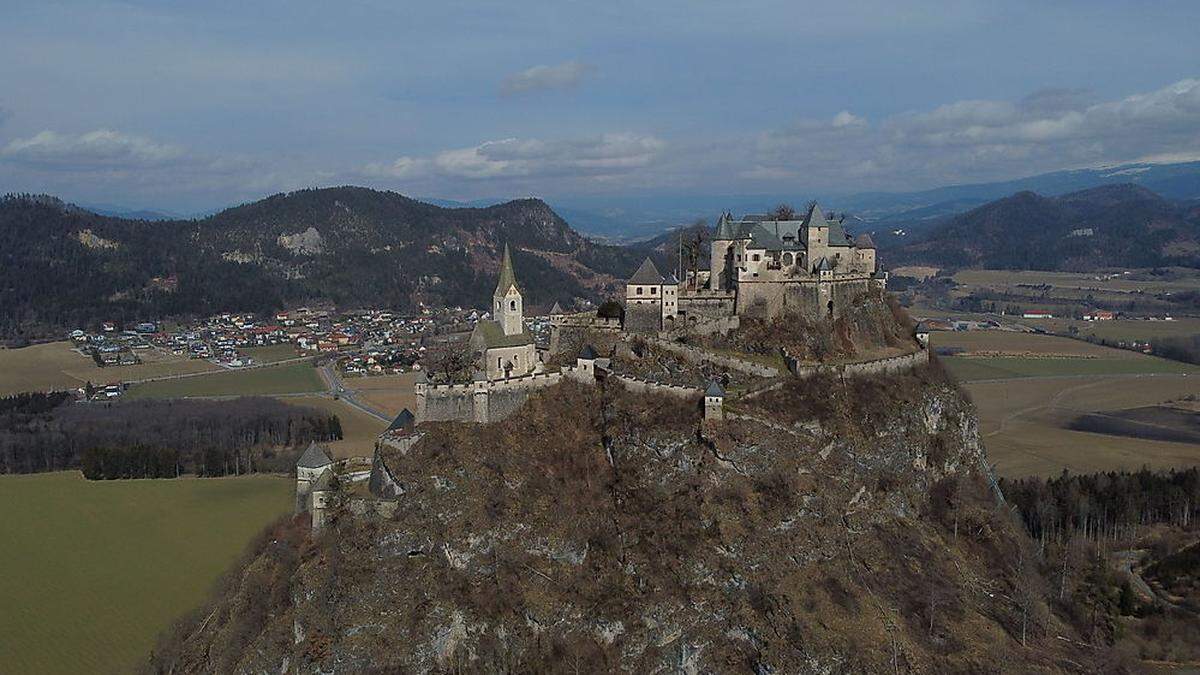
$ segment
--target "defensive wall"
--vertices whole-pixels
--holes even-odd
[[[781,375],[780,371],[776,368],[747,360],[706,351],[701,349],[659,338],[647,336],[643,338],[647,343],[676,355],[693,364],[698,364],[704,362],[712,363],[728,369],[760,377],[771,378]]]
[[[802,364],[792,357],[785,355],[785,361],[790,372],[797,377],[805,378],[820,374],[830,373],[842,376],[857,376],[890,373],[908,370],[929,363],[929,351],[922,349],[912,353],[872,360],[834,364]]]
[[[556,384],[564,379],[572,379],[585,382],[594,379],[594,373],[577,365],[562,368],[559,372],[542,373],[491,381],[479,381],[468,384],[434,385],[419,382],[415,384],[416,406],[415,416],[418,423],[428,421],[454,421],[484,423],[502,420],[520,408],[533,392]]]
[[[703,391],[699,388],[659,383],[627,375],[609,373],[606,379],[617,381],[628,390],[638,393],[661,394],[672,396],[680,399],[699,398],[703,395]]]
[[[621,320],[617,318],[598,317],[593,313],[581,313],[579,314],[557,316],[551,318],[551,334],[549,348],[550,353],[554,354],[562,352],[563,333],[582,333],[588,331],[617,334],[621,332]]]
[[[865,274],[849,274],[829,279],[802,278],[778,280],[765,280],[743,279],[738,282],[737,297],[737,315],[768,318],[788,313],[798,313],[815,320],[830,317],[837,318],[855,297],[878,286],[880,280]]]

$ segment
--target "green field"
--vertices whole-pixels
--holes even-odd
[[[279,366],[247,369],[190,377],[150,382],[134,385],[126,395],[131,398],[167,398],[260,395],[276,395],[325,391],[327,387],[314,367],[306,361]]]
[[[291,510],[292,483],[285,478],[268,476],[210,479],[87,481],[74,471],[26,476],[0,476],[0,592],[0,659],[4,673],[128,673],[150,650],[158,633],[185,612],[201,604],[219,574],[231,565],[254,535],[271,520]]]
[[[259,363],[272,363],[297,358],[297,352],[295,346],[289,343],[273,345],[259,347],[253,347],[243,348],[239,350]]]
[[[985,380],[1037,377],[1125,375],[1132,374],[1167,373],[1185,373],[1200,376],[1200,367],[1173,361],[1151,357],[1137,358],[1055,358],[1020,357],[964,357],[942,356],[941,361],[956,378],[964,382]]]

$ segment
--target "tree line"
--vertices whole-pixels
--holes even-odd
[[[1165,524],[1188,527],[1200,512],[1200,468],[1154,472],[1144,468],[1137,472],[1112,472],[1073,476],[1065,471],[1060,476],[1046,480],[1037,477],[1015,480],[1001,479],[1000,486],[1008,502],[1016,508],[1028,532],[1044,546],[1047,542],[1062,543],[1078,536],[1090,540],[1115,539],[1130,535],[1140,527],[1155,524]]]
[[[0,399],[0,474],[80,469],[91,479],[119,478],[168,477],[189,473],[204,476],[234,475],[252,472],[288,470],[293,453],[278,453],[281,448],[294,448],[315,441],[341,440],[343,434],[339,417],[315,409],[292,406],[270,398],[248,397],[224,401],[186,400],[156,400],[74,404],[70,395],[62,392],[49,394],[21,394]]]

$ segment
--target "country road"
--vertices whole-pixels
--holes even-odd
[[[335,398],[342,401],[364,413],[388,423],[392,423],[392,418],[358,400],[356,390],[346,388],[337,372],[326,364],[319,368],[320,375],[329,387],[329,394]]]

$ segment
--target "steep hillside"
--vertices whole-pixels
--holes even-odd
[[[1015,269],[1086,271],[1104,267],[1145,267],[1163,265],[1200,266],[1200,214],[1196,209],[1168,201],[1142,187],[1129,184],[1101,187],[1056,197],[1045,197],[1026,191],[978,207],[932,228],[922,240],[883,252],[888,265],[917,264]]]
[[[422,203],[395,193],[345,187],[287,193],[227,210],[202,220],[151,222],[101,216],[50,198],[15,196],[0,200],[0,338],[47,335],[109,319],[121,321],[235,310],[268,311],[289,305],[319,301],[407,309],[419,302],[485,307],[505,241],[515,248],[514,261],[533,306],[608,296],[640,261],[641,252],[596,244],[576,233],[542,201],[529,199],[482,208],[444,208]]]
[[[698,434],[699,411],[689,404],[568,383],[541,393],[514,417],[492,425],[433,424],[411,452],[384,457],[403,490],[394,519],[370,520],[342,515],[315,541],[282,524],[228,578],[212,602],[164,636],[151,662],[152,672],[996,672],[1097,672],[1105,650],[1077,648],[1075,629],[1060,622],[1034,592],[1040,578],[1033,564],[1033,546],[990,491],[970,405],[935,370],[863,380],[789,380],[782,389],[730,406],[740,417]]]

